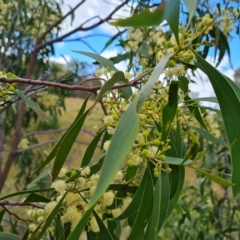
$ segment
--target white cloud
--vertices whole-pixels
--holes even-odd
[[[193,93],[198,93],[198,97],[204,97],[215,96],[214,91],[210,82],[206,74],[201,71],[202,70],[197,70],[196,73],[196,77],[193,76],[190,71],[188,72],[190,76],[191,79],[196,81],[196,83],[190,83],[190,88]],[[224,56],[221,62],[217,68],[220,72],[227,76],[231,79],[233,79],[234,73],[234,69],[231,68],[229,58],[228,56]],[[213,57],[209,56],[205,59],[212,65],[215,66],[216,64]]]
[[[75,12],[75,18],[72,24],[71,23],[71,17],[67,17],[69,18],[62,24],[62,32],[65,33],[72,30],[91,18],[97,16],[98,18],[95,18],[90,21],[84,25],[85,27],[90,26],[95,23],[99,21],[99,18],[104,18],[110,14],[114,9],[114,8],[120,4],[121,4],[121,1],[117,0],[113,0],[109,1],[110,3],[105,2],[107,1],[99,0],[88,0],[80,6]],[[117,18],[122,17],[120,18],[128,17],[130,10],[129,12],[127,5],[119,10],[114,14],[113,18]],[[62,7],[63,12],[64,14],[68,12],[69,10],[69,6],[71,6],[71,8],[75,7],[79,1],[73,0],[68,0]],[[107,33],[109,33],[113,34],[117,32],[115,27],[112,26],[106,23],[105,23],[100,26],[101,30]],[[85,35],[87,33],[83,32],[82,31],[81,35]]]
[[[112,50],[107,50],[102,53],[101,54],[102,57],[107,58],[113,57],[117,56],[118,52],[117,49],[110,49]]]
[[[57,48],[62,48],[65,44],[65,42],[57,42],[56,45]]]
[[[66,64],[71,61],[71,57],[67,55],[64,55],[64,57],[62,56],[58,57],[52,56],[50,57],[50,61],[55,62],[62,64]]]

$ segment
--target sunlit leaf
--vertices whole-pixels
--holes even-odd
[[[135,140],[136,136],[139,131],[139,118],[136,112],[135,107],[135,103],[131,104],[122,117],[117,127],[113,136],[112,137],[110,145],[105,157],[102,167],[100,177],[95,191],[87,207],[87,211],[85,213],[82,218],[73,230],[70,235],[68,240],[73,240],[77,239],[80,235],[86,223],[86,222],[90,215],[92,209],[98,200],[107,189],[120,167],[124,159],[130,150]],[[119,139],[124,139],[124,141],[119,141]],[[129,124],[130,121],[133,124]],[[111,169],[111,171],[108,170]]]
[[[152,12],[148,9],[141,11],[141,12],[130,17],[125,19],[119,19],[115,21],[110,23],[111,24],[115,26],[128,27],[132,27],[136,28],[143,27],[147,27],[159,25],[164,19],[164,9],[159,10]]]
[[[168,0],[166,5],[164,15],[164,19],[167,20],[168,23],[173,33],[178,44],[179,44],[179,35],[178,37],[179,31],[179,13],[180,1],[178,0]]]
[[[188,20],[187,29],[190,24],[192,19],[195,14],[197,7],[199,4],[200,0],[184,0],[184,1],[189,13]]]
[[[107,68],[107,67],[111,69],[109,70],[118,71],[118,69],[114,66],[113,62],[97,54],[92,53],[88,52],[80,51],[72,51],[86,56],[87,56],[95,60],[100,63],[103,67]]]

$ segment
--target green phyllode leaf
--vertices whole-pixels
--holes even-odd
[[[152,211],[156,211],[153,208],[154,198],[153,193],[154,195],[153,188],[153,183],[151,174],[151,170],[148,166],[146,170],[147,173],[144,193],[141,197],[141,199],[139,207],[137,213],[136,211],[136,215],[131,232],[127,239],[130,240],[139,239],[139,238],[142,234],[151,216]]]
[[[101,56],[97,54],[89,53],[91,52],[77,51],[72,51],[92,58],[98,62],[104,67],[117,72],[119,71],[114,65],[112,61]],[[106,85],[106,88],[105,86],[103,91],[101,88],[101,91],[105,93],[107,91],[113,86],[112,83],[114,84],[117,82],[122,83],[126,82],[123,72],[121,76],[119,72],[117,76],[116,74],[118,73],[113,74],[116,75],[111,78],[111,79],[107,81]],[[120,91],[122,91],[122,92],[127,99],[132,95],[132,92],[131,87],[127,87],[125,88],[121,88]],[[107,83],[111,80],[111,82],[111,84],[107,84]],[[102,97],[103,94],[97,95]]]
[[[48,164],[50,163],[57,154],[59,149],[63,143],[63,139],[64,140],[66,136],[68,136],[71,131],[72,127],[74,126],[76,122],[78,122],[80,118],[81,118],[85,111],[89,97],[91,96],[89,95],[85,100],[77,116],[72,124],[69,128],[64,134],[62,137],[53,149],[44,162],[32,173],[30,177],[32,176],[41,170]]]
[[[159,174],[154,190],[154,205],[153,205],[151,217],[149,222],[143,239],[145,240],[152,239],[156,239],[157,235],[160,230],[161,227],[165,220],[167,214],[170,195],[169,177],[167,173],[160,170]]]
[[[23,93],[24,92],[17,90],[12,91],[23,100],[28,106],[34,110],[39,117],[40,117],[41,121],[44,121],[49,122],[53,120],[53,117],[52,116],[48,116],[47,114],[42,111],[38,103],[34,102],[26,97]]]
[[[169,0],[165,2],[167,3],[166,5],[164,14],[164,18],[168,23],[175,37],[176,41],[178,44],[179,46],[179,13],[180,1],[178,0]]]
[[[56,179],[62,167],[65,162],[68,155],[80,131],[88,114],[90,110],[89,108],[71,127],[67,133],[62,139],[61,145],[60,146],[57,151],[53,167],[52,176],[52,180],[53,182],[55,178]]]
[[[199,55],[195,53],[199,64],[197,65],[202,71],[206,73],[212,85],[219,103],[220,108],[224,124],[229,145],[230,149],[230,153],[232,162],[232,181],[234,185],[232,188],[234,197],[236,198],[240,192],[240,173],[239,175],[240,163],[239,159],[240,153],[240,130],[239,126],[240,116],[240,91],[238,86],[234,82],[230,82],[230,80],[226,78],[217,70]]]
[[[184,93],[185,95],[184,99],[186,103],[188,108],[192,114],[193,114],[196,119],[200,124],[201,126],[207,130],[207,128],[203,120],[200,110],[198,106],[194,106],[195,100],[191,99],[188,95],[189,87],[189,81],[186,77],[182,76],[179,79],[180,83],[180,87]]]
[[[161,141],[166,141],[170,131],[172,123],[175,117],[177,112],[178,102],[178,88],[179,82],[177,81],[172,81],[169,88],[169,94],[168,92],[169,98],[168,96],[168,101],[167,105],[163,108],[162,113],[162,132]]]
[[[112,137],[110,145],[105,157],[102,167],[100,176],[96,190],[90,200],[88,204],[87,209],[81,220],[79,222],[68,237],[68,240],[74,240],[80,236],[87,222],[91,212],[98,200],[107,189],[120,167],[123,161],[131,149],[136,137],[139,132],[139,128],[140,122],[138,115],[136,111],[136,104],[139,110],[146,99],[152,88],[157,80],[158,81],[160,75],[163,71],[166,64],[170,56],[168,53],[157,65],[145,86],[142,89],[134,99],[126,111],[123,115]],[[119,139],[123,139],[123,141],[119,141]],[[108,170],[111,169],[111,171]]]
[[[0,239],[5,240],[20,240],[23,239],[19,236],[14,234],[2,232],[0,232]]]
[[[110,23],[115,26],[128,27],[140,28],[141,27],[147,27],[159,25],[164,19],[164,9],[159,10],[152,12],[148,9],[145,10],[128,18],[124,19],[119,19],[113,22]]]
[[[190,24],[193,17],[194,16],[200,1],[201,0],[184,0],[184,1],[189,13],[187,28],[188,28]]]
[[[213,175],[202,169],[199,169],[195,168],[196,171],[204,175],[209,179],[221,185],[226,187],[233,186],[235,185],[233,183],[226,180],[220,177]]]

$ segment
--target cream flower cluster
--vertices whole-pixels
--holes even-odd
[[[50,93],[45,91],[38,93],[36,97],[37,97],[37,102],[41,103],[42,105],[43,103],[44,108],[47,109],[48,109],[56,107],[59,103],[59,96],[58,96],[55,94]]]
[[[235,8],[222,8],[221,10],[221,14],[219,18],[218,19],[218,25],[219,27],[226,36],[229,37],[229,33],[230,33],[237,27],[236,22],[240,14],[240,10]]]
[[[9,94],[11,92],[15,90],[15,83],[11,84],[8,83],[2,86],[1,82],[0,84],[0,104],[2,105],[4,102],[9,100],[10,99]],[[15,78],[16,76],[10,73],[7,73],[0,71],[0,77],[3,78]]]
[[[66,192],[68,191],[66,195],[60,208],[61,219],[62,223],[71,223],[71,230],[75,227],[84,214],[88,201],[93,194],[96,188],[99,178],[99,174],[91,174],[91,169],[88,167],[86,167],[77,171],[73,169],[69,174],[67,168],[62,168],[59,174],[58,179],[51,184],[51,186],[56,192],[56,193],[50,202],[46,203],[44,209],[33,209],[35,208],[28,209],[27,214],[32,222],[29,226],[30,231],[33,232],[38,228],[38,224],[42,223],[47,216],[51,213]],[[104,213],[110,218],[119,216],[128,206],[132,200],[131,195],[124,198],[117,198],[118,200],[122,200],[120,204],[115,203],[116,192],[110,190],[105,192],[101,198],[96,205],[94,209],[100,219],[102,219]],[[97,220],[94,215],[91,215],[87,225],[88,231],[99,232],[100,230],[98,225]],[[122,183],[123,181],[124,175],[122,171],[120,171],[115,175],[114,183]],[[71,182],[67,182],[68,179],[74,176],[76,176],[75,180]],[[55,229],[51,225],[49,229],[51,231]]]

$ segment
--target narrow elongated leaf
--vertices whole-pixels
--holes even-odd
[[[1,212],[0,210],[0,224],[4,216],[5,212],[4,208]]]
[[[94,59],[98,62],[104,67],[107,68],[107,67],[114,71],[118,72],[118,70],[114,65],[112,61],[103,57],[99,55],[88,52],[79,51],[75,51],[73,52],[79,53],[85,55]],[[105,85],[107,86],[102,88],[105,88],[105,92],[101,88],[101,91],[105,93],[107,91],[117,82],[126,82],[123,72],[121,76],[119,72],[118,75],[114,76],[103,85]],[[127,88],[122,88],[120,89],[123,93],[126,98],[128,99],[132,94],[132,92],[131,87],[125,87]],[[103,94],[102,93],[97,96],[101,96],[98,100],[102,97]],[[94,105],[96,104],[97,100],[96,100]],[[114,75],[117,74],[116,72]],[[111,81],[110,82],[110,83],[107,82]],[[110,80],[113,79],[115,80]]]
[[[122,73],[124,72],[116,72],[112,77],[112,78],[107,81],[102,87],[100,91],[95,100],[94,106],[101,98],[102,98],[104,94],[110,90],[117,82],[124,82],[125,78],[124,74]]]
[[[164,222],[167,212],[170,194],[169,190],[170,190],[168,174],[166,172],[160,171],[158,179],[155,185],[154,198],[154,206],[153,206],[151,218],[148,225],[143,239],[146,240],[152,239],[156,239],[158,233],[160,229],[160,228]]]
[[[178,102],[178,88],[179,82],[177,81],[172,81],[169,88],[168,98],[168,102],[166,106],[163,108],[162,113],[162,132],[161,141],[166,141],[170,131],[172,123],[175,117],[177,112]]]
[[[62,167],[65,162],[68,155],[78,135],[81,129],[88,114],[90,109],[89,109],[79,118],[80,119],[73,124],[67,134],[65,135],[57,152],[53,167],[52,176],[52,180],[53,182],[55,178],[56,179]]]
[[[180,1],[178,0],[168,0],[166,6],[164,14],[164,19],[167,20],[168,23],[173,33],[178,44],[179,44],[179,35],[178,37],[179,29],[179,13]]]
[[[59,210],[59,209],[62,205],[62,203],[66,196],[68,192],[67,190],[66,192],[58,202],[52,211],[46,218],[42,225],[41,230],[34,233],[30,236],[29,240],[38,240],[42,239],[43,236],[51,224],[53,220],[57,214]]]
[[[159,25],[164,19],[164,9],[159,10],[152,12],[148,9],[145,10],[128,18],[124,19],[119,19],[115,21],[110,23],[111,24],[115,26],[130,27],[138,28],[143,27],[147,27]]]
[[[72,51],[86,56],[87,56],[95,60],[101,64],[102,66],[106,68],[107,67],[108,67],[112,70],[114,71],[118,71],[118,70],[111,61],[97,54],[92,53],[88,52],[80,51]]]
[[[89,95],[85,100],[82,105],[78,114],[74,121],[67,131],[66,131],[62,137],[53,149],[44,162],[30,175],[30,177],[32,176],[41,170],[48,164],[51,162],[51,161],[56,155],[61,145],[63,140],[65,137],[69,132],[74,125],[79,119],[83,114],[85,111],[89,97],[91,96]]]
[[[135,194],[138,188],[137,186],[130,186],[126,184],[111,184],[108,189],[109,190],[117,191],[126,192],[133,193]]]
[[[130,240],[132,240],[139,239],[139,238],[142,234],[150,218],[152,211],[154,211],[153,206],[154,199],[153,194],[153,184],[150,169],[148,166],[146,170],[147,174],[146,185],[144,194],[143,195],[141,198],[140,206],[139,207],[131,232],[127,239]]]
[[[159,78],[163,71],[170,57],[170,54],[166,54],[159,62],[154,69],[153,72],[147,82],[141,90],[139,94],[139,100],[137,108],[138,112],[140,110],[144,102],[148,96],[152,89],[155,83],[156,82],[160,79]]]
[[[239,159],[240,153],[240,130],[239,126],[240,114],[240,99],[238,95],[239,87],[233,83],[229,83],[229,80],[225,78],[222,74],[201,57],[197,54],[196,54],[198,62],[200,63],[198,66],[202,71],[206,73],[212,85],[218,100],[222,115],[228,141],[230,147],[230,151],[232,163],[232,181],[235,185],[232,188],[234,197],[236,198],[240,192],[240,173],[239,175],[240,163]]]
[[[227,148],[229,148],[228,144],[226,143],[221,139],[219,139],[215,137],[207,131],[203,129],[192,126],[189,127],[193,129],[202,135],[202,137],[203,137],[212,142],[215,143],[219,144]]]
[[[179,79],[180,83],[180,87],[183,91],[185,95],[184,99],[187,104],[187,106],[190,111],[194,116],[196,119],[201,125],[203,127],[207,130],[207,128],[205,124],[201,115],[201,113],[198,106],[194,106],[195,101],[194,101],[188,96],[189,86],[188,88],[189,81],[186,77],[182,76]]]
[[[218,101],[216,97],[206,97],[202,98],[195,98],[190,100],[195,101],[204,101],[208,102],[217,103],[218,105]],[[184,101],[187,102],[189,101]]]
[[[14,90],[13,92],[23,100],[28,106],[34,110],[39,117],[40,117],[41,121],[44,121],[49,122],[53,120],[53,117],[52,116],[48,116],[47,114],[43,112],[38,103],[34,102],[26,97],[23,92],[18,90]]]
[[[144,174],[144,175],[136,193],[133,198],[133,199],[129,205],[122,214],[117,217],[111,220],[115,221],[119,221],[127,218],[134,214],[139,208],[140,202],[141,204],[141,199],[146,191],[147,181],[147,176],[148,172],[146,170]]]
[[[24,201],[25,202],[46,202],[46,203],[51,201],[51,200],[41,195],[35,193],[31,193]]]
[[[186,212],[185,211],[179,203],[178,201],[175,206],[175,210],[176,210],[181,214],[186,214]]]
[[[171,199],[168,206],[168,211],[166,216],[166,220],[167,219],[175,207],[176,204],[179,198],[183,187],[185,175],[185,167],[183,166],[171,166],[172,170],[172,171],[170,174],[170,179],[171,193],[170,197]],[[172,191],[172,188],[174,188],[174,191]],[[176,188],[176,184],[177,182],[177,186]]]
[[[0,197],[0,201],[1,200],[7,199],[14,196],[23,195],[28,193],[43,192],[50,191],[54,190],[51,188],[47,188],[49,189],[39,189],[29,190],[21,191],[6,195],[2,197]]]
[[[188,165],[192,163],[193,162],[189,159],[186,161],[183,160],[185,159],[173,157],[167,156],[166,156],[164,161],[169,164],[178,165],[183,165],[181,164]]]
[[[188,20],[187,28],[188,28],[190,24],[192,19],[195,14],[197,7],[199,4],[199,0],[184,0],[185,3],[189,13]]]
[[[110,45],[120,36],[127,30],[122,30],[124,31],[121,31],[116,34],[109,39],[105,44],[102,50],[100,51],[102,52]]]
[[[21,237],[17,235],[9,233],[1,232],[0,233],[0,239],[5,240],[21,240]]]
[[[51,177],[51,173],[49,169],[46,169],[40,173],[27,187],[27,189],[31,189],[32,187],[37,185],[39,182],[44,181],[47,179],[49,179],[49,181]]]
[[[227,187],[235,185],[233,183],[226,180],[222,178],[211,174],[204,170],[195,168],[196,171],[204,175],[209,179],[223,186]]]
[[[131,148],[139,131],[139,118],[136,112],[135,108],[135,104],[131,104],[125,113],[122,117],[119,123],[111,140],[111,142],[104,161],[102,167],[101,173],[96,190],[90,201],[89,206],[92,206],[101,196],[105,191],[119,169],[124,159]],[[119,139],[124,139],[124,141],[119,141]],[[108,170],[111,169],[111,171]]]
[[[98,200],[107,189],[120,167],[124,159],[130,150],[132,146],[139,131],[139,118],[136,112],[135,107],[136,101],[137,99],[131,104],[122,117],[119,123],[111,140],[111,142],[102,166],[101,174],[95,191],[87,207],[87,210],[75,228],[74,228],[69,237],[68,240],[73,240],[78,239],[81,233],[85,226],[86,222],[88,219],[94,206]],[[124,139],[124,141],[119,141],[119,139]],[[111,169],[111,171],[108,170]]]
[[[100,131],[97,135],[91,142],[88,146],[86,150],[81,163],[81,167],[87,166],[90,162],[93,156],[95,150],[100,139],[102,135],[105,131],[105,128],[104,130]]]

